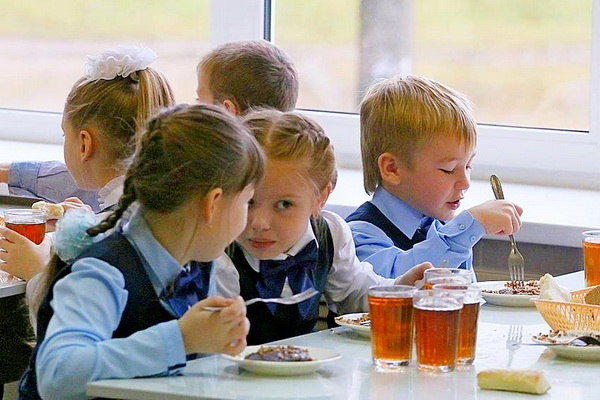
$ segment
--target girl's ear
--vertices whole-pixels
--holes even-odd
[[[240,112],[234,102],[230,100],[224,100],[223,102],[223,106],[225,107],[227,111],[235,116],[241,115],[240,114]]]
[[[90,159],[94,153],[94,146],[95,144],[93,136],[88,130],[81,130],[78,135],[79,135],[79,151],[80,161],[82,164],[90,160]]]
[[[317,215],[324,207],[333,189],[333,187],[332,183],[328,183],[324,189],[322,189],[317,198],[316,210],[313,210],[313,215]]]
[[[382,182],[393,185],[399,185],[402,181],[403,175],[403,171],[402,164],[394,154],[386,152],[381,154],[378,158],[378,164],[379,170],[382,180]]]
[[[223,192],[221,188],[214,188],[207,193],[202,200],[202,204],[201,209],[203,219],[206,224],[211,225],[215,219],[217,211],[221,204],[221,201],[223,197]]]

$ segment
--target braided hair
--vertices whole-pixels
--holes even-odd
[[[250,112],[243,117],[243,122],[249,129],[263,148],[268,158],[278,160],[307,160],[307,177],[314,187],[316,193],[320,193],[330,182],[335,187],[337,176],[336,164],[333,146],[320,125],[308,117],[296,112],[283,112],[273,109],[259,109]]]

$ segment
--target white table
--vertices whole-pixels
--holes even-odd
[[[337,328],[297,337],[284,341],[293,345],[324,347],[336,350],[342,354],[342,359],[324,365],[315,373],[303,376],[285,377],[274,377],[255,375],[242,370],[234,363],[219,356],[212,356],[189,363],[182,376],[144,379],[108,380],[89,383],[87,395],[111,398],[136,399],[289,399],[295,398],[312,399],[454,399],[458,400],[517,399],[531,399],[531,395],[506,392],[479,390],[476,383],[476,372],[489,368],[507,368],[509,361],[509,351],[505,348],[506,337],[511,324],[523,325],[524,342],[533,334],[550,330],[535,308],[512,308],[484,305],[481,310],[476,362],[470,369],[443,374],[431,374],[420,372],[412,366],[402,373],[386,373],[376,372],[371,363],[370,341],[361,338],[347,328]],[[511,368],[533,368],[543,370],[553,386],[543,399],[579,400],[598,398],[600,391],[600,363],[572,361],[556,358],[551,350],[541,346],[522,346],[513,352]],[[557,278],[560,283],[572,289],[584,287],[582,271]]]

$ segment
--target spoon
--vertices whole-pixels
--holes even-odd
[[[581,347],[592,346],[600,346],[600,341],[592,336],[579,336],[569,340],[565,342],[547,343],[520,343],[523,345],[538,345],[551,346],[560,345]]]

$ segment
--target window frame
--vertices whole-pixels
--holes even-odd
[[[551,129],[535,129],[519,127],[480,124],[476,157],[474,161],[472,177],[476,179],[486,179],[492,173],[499,174],[505,181],[575,188],[600,189],[600,113],[591,110],[600,110],[600,2],[593,1],[592,12],[590,126],[589,132]],[[211,46],[234,40],[263,38],[276,40],[272,32],[265,32],[265,28],[272,28],[272,23],[266,23],[268,14],[276,9],[276,1],[264,0],[211,0],[211,21],[210,36]],[[0,140],[62,144],[62,133],[60,126],[61,113],[8,109],[0,109]],[[336,150],[339,167],[360,168],[359,118],[357,114],[329,112],[315,110],[299,109],[319,122],[331,138]]]

